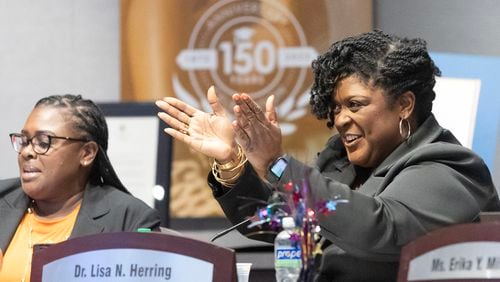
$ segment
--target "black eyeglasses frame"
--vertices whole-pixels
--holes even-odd
[[[58,136],[52,135],[45,133],[39,133],[34,135],[30,138],[23,134],[19,133],[10,133],[9,135],[14,150],[19,153],[26,147],[31,144],[34,152],[40,155],[46,154],[52,146],[52,139],[59,139],[68,141],[81,142],[88,142],[92,140],[80,138],[75,138],[63,136]],[[32,140],[40,136],[44,136],[48,137],[48,143],[47,148],[41,151],[39,145],[40,144],[34,144]],[[17,138],[21,138],[26,138],[26,145],[22,145],[17,149],[17,144],[15,140]]]

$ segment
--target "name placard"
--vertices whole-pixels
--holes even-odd
[[[496,279],[500,278],[500,242],[490,241],[474,241],[470,242],[458,243],[444,246],[423,254],[410,261],[408,273],[408,281],[433,280],[456,279]]]
[[[184,281],[188,282],[193,281],[212,281],[214,268],[213,264],[203,260],[171,252],[142,249],[120,248],[114,249],[97,250],[79,253],[61,258],[43,266],[43,277],[42,282],[66,282],[77,281],[81,282],[92,281],[135,281],[139,282],[144,281],[173,281],[177,282]]]

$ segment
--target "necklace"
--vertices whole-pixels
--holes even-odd
[[[69,209],[68,213],[66,214],[55,217],[37,216],[36,202],[32,200],[25,216],[25,225],[24,229],[28,232],[27,235],[28,246],[27,250],[28,258],[23,273],[21,281],[25,282],[29,280],[33,257],[33,249],[36,244],[49,244],[56,243],[68,240],[73,229],[80,206],[81,200],[79,200],[73,205]]]
[[[21,281],[24,282],[26,281],[26,278],[28,271],[31,267],[32,262],[33,246],[32,234],[33,232],[32,221],[33,211],[32,207],[34,203],[32,200],[32,204],[28,208],[27,214],[28,232],[28,250],[27,254],[28,256],[27,260]]]
[[[67,240],[70,236],[72,230],[76,219],[76,214],[79,210],[79,203],[73,207],[69,214],[56,218],[47,219],[43,217],[37,219],[37,213],[35,208],[36,203],[32,200],[27,210],[26,218],[28,249],[27,254],[28,256],[21,281],[26,282],[29,277],[32,264],[32,258],[35,244],[51,244]]]

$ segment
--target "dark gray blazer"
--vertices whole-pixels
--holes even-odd
[[[315,167],[309,167],[291,157],[281,180],[274,186],[279,188],[290,181],[302,180],[306,175],[316,203],[338,197],[348,200],[348,204],[338,204],[336,212],[318,217],[322,235],[330,246],[324,250],[318,281],[391,281],[396,279],[400,249],[406,243],[432,230],[452,224],[476,221],[480,211],[500,211],[500,203],[488,169],[482,160],[470,150],[462,146],[450,132],[440,127],[434,117],[430,116],[407,141],[394,150],[383,162],[367,176],[367,180],[356,191],[349,188],[356,176],[362,169],[354,166],[348,161],[345,150],[337,135],[329,140],[325,149],[319,153]],[[230,189],[224,188],[209,175],[209,182],[219,203],[227,216],[233,223],[238,223],[248,216],[254,214],[259,204],[249,205],[249,198],[267,200],[273,188],[260,180],[249,165],[236,187]],[[272,241],[272,236],[266,236],[257,230],[243,227],[238,230],[254,238]]]
[[[157,211],[151,208],[142,201],[111,186],[98,186],[88,185],[84,192],[82,204],[73,229],[70,238],[99,233],[109,232],[130,231],[134,231],[142,227],[154,230],[158,230],[160,225],[160,220]],[[27,210],[29,203],[29,199],[22,189],[19,178],[15,178],[0,181],[0,248],[5,252],[15,232],[20,221]]]

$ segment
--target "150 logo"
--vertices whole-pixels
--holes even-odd
[[[304,32],[297,19],[289,9],[278,1],[225,0],[216,3],[204,12],[196,24],[189,38],[188,46],[177,55],[176,62],[180,69],[188,75],[189,87],[184,86],[176,73],[172,76],[172,81],[176,96],[194,106],[200,107],[207,111],[211,110],[205,99],[206,90],[214,84],[224,105],[230,105],[230,96],[238,91],[250,94],[261,106],[269,94],[275,94],[283,135],[291,134],[297,129],[293,122],[306,114],[309,97],[309,83],[306,83],[306,76],[312,60],[317,56],[316,50],[308,45]]]

